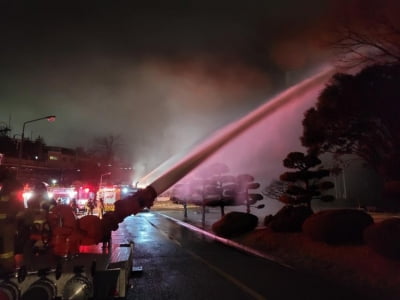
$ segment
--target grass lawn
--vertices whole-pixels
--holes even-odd
[[[309,272],[354,288],[375,299],[400,299],[400,261],[387,259],[376,253],[368,247],[363,245],[332,246],[324,243],[314,242],[301,233],[276,233],[267,228],[259,229],[235,239],[236,241],[269,254],[276,257],[297,269],[305,272]]]

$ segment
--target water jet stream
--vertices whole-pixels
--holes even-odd
[[[227,126],[215,134],[209,141],[204,143],[178,163],[167,169],[168,161],[144,177],[140,182],[151,183],[147,186],[151,188],[159,195],[165,191],[181,179],[227,143],[245,131],[280,108],[295,100],[308,92],[317,86],[320,86],[328,80],[336,71],[333,67],[327,67],[312,77],[306,79],[294,86],[286,90],[261,106],[241,119]],[[163,175],[159,175],[162,171],[165,167]]]
[[[307,95],[312,91],[315,91],[317,87],[321,87],[335,72],[335,68],[327,68],[315,75],[286,90],[243,118],[227,126],[218,132],[194,151],[159,176],[163,168],[168,168],[168,164],[175,163],[177,156],[175,156],[147,176],[146,180],[151,183],[133,195],[124,199],[115,202],[115,211],[106,213],[101,220],[101,227],[103,231],[103,240],[107,240],[111,237],[111,231],[118,229],[118,223],[122,222],[129,215],[138,213],[144,208],[150,208],[154,203],[155,198],[168,189],[184,177],[217,151],[244,132],[263,120],[281,108]]]

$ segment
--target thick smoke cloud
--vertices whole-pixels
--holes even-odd
[[[0,10],[2,44],[0,51],[0,100],[1,104],[0,121],[10,124],[14,134],[20,134],[24,121],[55,113],[57,120],[53,123],[39,122],[28,125],[27,136],[34,138],[41,135],[49,145],[90,148],[94,137],[120,134],[123,139],[123,157],[134,165],[139,177],[188,147],[206,138],[220,128],[246,114],[269,99],[276,93],[300,79],[309,67],[327,59],[327,52],[321,49],[320,37],[328,34],[322,29],[330,22],[326,15],[332,12],[330,1],[304,1],[297,3],[288,0],[277,3],[256,1],[244,6],[230,2],[225,7],[209,6],[178,7],[173,5],[159,9],[88,6],[81,5],[23,6]],[[297,132],[285,137],[297,141]]]

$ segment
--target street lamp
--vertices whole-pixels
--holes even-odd
[[[103,176],[110,175],[111,175],[111,172],[107,172],[107,173],[102,174],[100,177],[99,189],[101,189],[102,186]]]
[[[19,151],[19,159],[20,163],[19,165],[21,164],[21,160],[23,155],[23,149],[24,137],[25,125],[29,123],[35,122],[41,120],[47,119],[50,122],[56,121],[55,120],[56,117],[54,115],[50,115],[50,116],[43,117],[27,121],[26,120],[23,124],[21,137],[21,141]]]

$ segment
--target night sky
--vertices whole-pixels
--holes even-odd
[[[34,6],[28,2],[13,7],[2,4],[0,12],[0,121],[11,126],[13,135],[22,133],[22,122],[48,115],[57,115],[55,123],[43,121],[28,124],[25,135],[34,139],[41,135],[48,145],[91,148],[94,138],[110,135],[121,136],[123,155],[139,169],[150,170],[183,149],[206,138],[224,125],[234,121],[265,102],[276,93],[308,74],[312,68],[328,60],[329,51],[321,47],[321,41],[329,32],[330,21],[342,10],[338,1],[314,1],[247,1],[245,5],[229,1],[200,1],[173,1],[154,3],[148,7],[136,5],[126,6],[123,2],[113,1],[114,5],[76,4],[69,0],[64,6],[58,1],[40,2]],[[298,137],[292,138],[298,143]],[[298,127],[294,132],[298,135]]]

